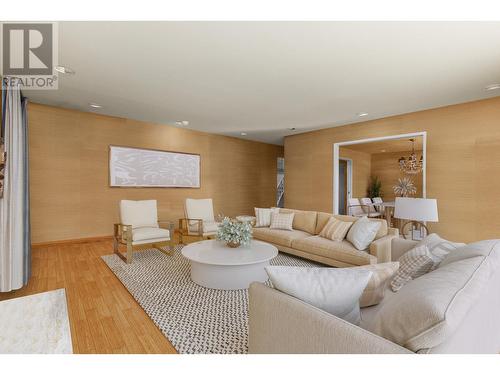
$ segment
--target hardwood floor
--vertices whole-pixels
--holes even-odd
[[[112,253],[112,241],[102,241],[76,244],[64,244],[36,247],[32,251],[32,278],[27,286],[15,292],[0,293],[0,300],[4,300],[61,288],[66,289],[73,347],[74,353],[176,353],[175,349],[102,260],[100,256]]]

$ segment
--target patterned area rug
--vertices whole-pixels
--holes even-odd
[[[178,245],[173,256],[168,256],[154,249],[134,253],[133,264],[125,264],[117,255],[107,255],[102,258],[176,349],[180,353],[196,354],[200,353],[229,354],[243,354],[248,352],[248,290],[236,290],[232,291],[208,289],[193,283],[190,278],[190,263],[181,254],[182,245]],[[281,253],[270,262],[274,265],[317,267],[316,263]]]

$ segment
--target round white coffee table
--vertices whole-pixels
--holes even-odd
[[[192,281],[199,285],[209,288],[216,289],[231,290],[248,288],[251,282],[257,281],[264,282],[268,280],[267,274],[264,268],[269,265],[269,261],[278,255],[278,251],[276,247],[270,244],[256,240],[252,240],[250,245],[237,248],[229,248],[222,242],[215,240],[207,240],[189,244],[182,249],[182,255],[191,261],[191,277]]]

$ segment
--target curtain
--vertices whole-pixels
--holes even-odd
[[[31,251],[30,228],[29,199],[28,131],[27,112],[27,99],[22,97],[19,82],[12,84],[13,80],[9,80],[9,85],[2,88],[2,112],[1,135],[5,142],[6,160],[3,198],[0,198],[0,292],[4,292],[22,288],[28,282],[31,272]]]

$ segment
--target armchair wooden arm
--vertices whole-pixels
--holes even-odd
[[[132,225],[127,225],[119,223],[115,223],[117,224],[114,224],[114,240],[119,242],[123,244],[132,244]]]
[[[167,229],[169,232],[171,241],[173,238],[175,226],[174,222],[165,220],[158,220],[158,224],[160,228]]]
[[[196,237],[198,240],[214,238],[214,234],[208,234],[204,233],[203,219],[181,218],[183,219],[179,219],[179,224],[180,244],[184,244],[183,238],[186,236],[191,237]],[[197,224],[197,230],[190,229],[190,225],[195,225],[193,224]]]
[[[198,231],[197,235],[202,236],[203,236],[203,221],[204,220],[200,219],[181,218],[180,220],[179,218],[179,229],[182,235],[189,235],[189,225],[192,224],[197,224]]]
[[[159,220],[158,222],[159,226],[166,229],[170,229],[174,228],[174,224],[175,225],[172,221],[164,220]]]

